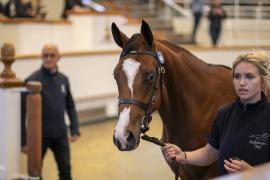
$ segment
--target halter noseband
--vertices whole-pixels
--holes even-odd
[[[151,111],[151,106],[155,104],[157,96],[156,97],[156,92],[158,88],[158,83],[159,81],[162,82],[162,74],[166,73],[165,72],[165,67],[164,69],[163,64],[160,59],[162,57],[159,57],[160,53],[159,51],[155,52],[140,50],[138,50],[134,51],[126,52],[124,51],[122,52],[120,58],[121,58],[129,54],[144,54],[152,56],[156,59],[157,63],[156,71],[158,72],[158,76],[155,79],[154,87],[152,93],[152,95],[147,104],[138,100],[125,98],[120,98],[119,97],[118,106],[122,104],[131,104],[135,105],[139,107],[145,111],[145,113],[143,117],[141,122],[141,126],[140,130],[143,134],[147,131],[149,130],[149,124],[152,118]]]

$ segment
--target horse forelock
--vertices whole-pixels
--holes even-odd
[[[127,53],[133,50],[140,50],[138,49],[145,50],[150,50],[151,48],[146,42],[141,34],[137,33],[133,35],[132,36],[126,44],[123,49],[124,52]]]

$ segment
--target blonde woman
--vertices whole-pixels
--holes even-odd
[[[232,69],[233,82],[236,93],[238,96],[236,100],[232,103],[221,107],[218,111],[208,137],[208,143],[204,147],[194,151],[185,152],[175,145],[167,143],[163,150],[166,160],[170,162],[175,157],[178,163],[183,163],[201,166],[208,165],[218,160],[219,175],[237,172],[252,168],[256,165],[270,161],[270,147],[269,143],[270,125],[270,104],[267,99],[267,94],[269,70],[269,58],[265,52],[255,52],[241,55],[234,61]]]

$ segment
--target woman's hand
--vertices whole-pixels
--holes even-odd
[[[183,151],[177,146],[173,144],[166,143],[164,147],[162,147],[162,151],[163,150],[166,161],[171,163],[173,158],[175,158],[178,163],[183,163],[185,160],[185,155]]]
[[[230,173],[234,173],[243,171],[249,169],[254,168],[246,162],[242,160],[238,160],[230,158],[229,160],[224,160],[224,166],[226,170]]]

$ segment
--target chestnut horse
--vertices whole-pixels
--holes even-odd
[[[117,83],[119,94],[119,118],[114,132],[113,139],[115,145],[122,151],[129,151],[137,148],[140,141],[140,134],[146,131],[151,118],[151,113],[158,110],[163,124],[163,129],[162,140],[165,142],[173,143],[179,146],[185,151],[191,151],[203,147],[207,142],[207,135],[209,131],[216,112],[219,107],[234,100],[236,96],[233,88],[231,70],[223,66],[207,64],[185,49],[169,43],[165,41],[154,40],[150,27],[145,21],[142,21],[141,32],[133,35],[130,39],[122,32],[118,28],[113,22],[112,27],[112,33],[116,44],[122,48],[120,59],[114,70],[114,77]],[[199,167],[188,165],[180,165],[179,172],[182,180],[187,179],[205,179],[213,177],[217,174],[217,170],[216,163],[206,167]],[[169,164],[172,169],[172,164]]]

